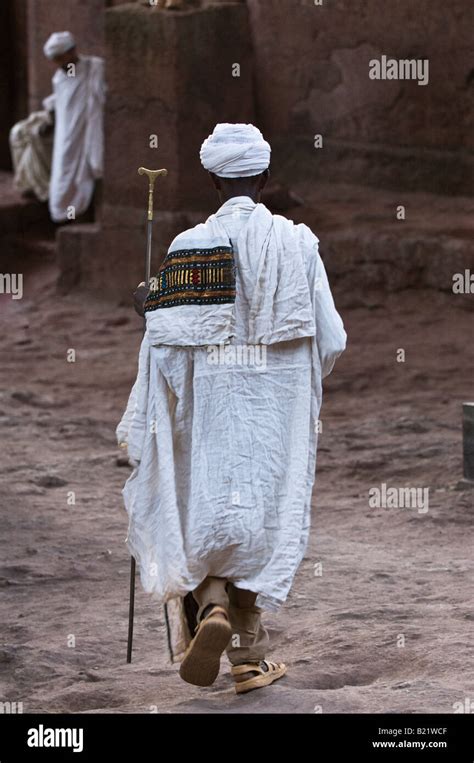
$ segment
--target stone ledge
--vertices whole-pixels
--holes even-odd
[[[393,190],[402,189],[401,192],[425,191],[438,194],[473,196],[472,179],[474,172],[474,155],[467,150],[436,150],[326,139],[322,149],[313,148],[313,135],[306,137],[298,135],[290,142],[287,136],[272,142],[273,163],[278,166],[279,175],[284,171],[286,176],[325,181],[330,177],[331,181],[345,183],[349,177],[352,183]]]
[[[344,307],[365,303],[375,291],[379,294],[400,291],[409,288],[427,288],[452,293],[452,275],[470,267],[472,252],[470,240],[434,236],[422,230],[402,232],[374,231],[360,228],[355,231],[327,231],[321,234],[320,243],[321,253],[339,304]],[[58,291],[63,294],[78,289],[120,299],[129,296],[139,282],[143,279],[145,230],[144,223],[133,227],[117,227],[104,230],[98,224],[65,226],[58,230],[58,262],[59,268]],[[177,233],[204,220],[206,215],[178,213],[157,214],[154,226],[152,272],[156,272],[171,241]],[[474,294],[453,295],[453,305],[474,310]]]

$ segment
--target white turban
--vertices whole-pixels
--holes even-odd
[[[270,161],[271,148],[258,128],[251,124],[239,124],[221,123],[216,125],[212,134],[203,142],[200,152],[201,163],[205,169],[219,176],[231,178],[258,175],[268,168]]]
[[[45,55],[48,59],[52,59],[58,55],[62,54],[75,47],[75,40],[72,34],[66,30],[62,32],[56,32],[51,35],[45,44],[43,50]]]

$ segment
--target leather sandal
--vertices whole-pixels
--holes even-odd
[[[194,636],[186,651],[179,670],[180,676],[184,681],[197,686],[210,686],[216,679],[219,673],[220,665],[220,657],[227,646],[232,634],[232,630],[227,612],[223,607],[215,605],[206,616],[198,625]]]
[[[287,669],[285,664],[266,660],[262,660],[258,662],[249,663],[233,666],[231,670],[232,676],[234,677],[248,673],[255,673],[254,677],[241,681],[235,681],[235,690],[237,694],[246,692],[269,685],[286,674]]]

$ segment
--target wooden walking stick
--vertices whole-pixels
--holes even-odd
[[[145,258],[145,284],[149,288],[150,280],[152,243],[153,213],[153,201],[155,180],[159,176],[165,177],[168,173],[167,169],[151,170],[141,166],[138,170],[138,174],[147,176],[149,181],[148,192],[147,229],[147,236]],[[134,620],[135,586],[136,570],[136,561],[134,555],[131,556],[130,577],[129,608],[129,620],[127,650],[127,663],[131,663],[132,655],[133,632]]]

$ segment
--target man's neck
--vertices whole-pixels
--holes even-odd
[[[71,64],[77,65],[78,64],[80,59],[78,55],[77,55],[73,58],[71,58],[71,60],[65,64],[61,67],[60,67],[63,71],[67,73]]]
[[[220,193],[220,200],[221,204],[225,204],[225,203],[234,199],[248,198],[255,203],[258,203],[260,194],[253,194],[243,192],[225,196]]]

